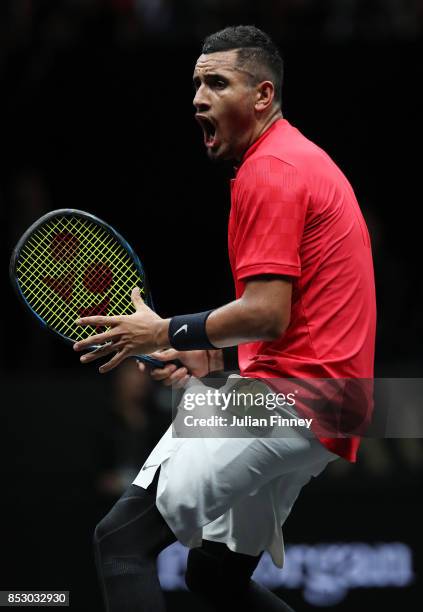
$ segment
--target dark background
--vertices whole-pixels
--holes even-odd
[[[146,410],[146,426],[135,427],[135,435],[117,407],[123,383],[117,374],[99,378],[94,367],[81,368],[70,348],[44,333],[22,309],[9,286],[6,269],[12,248],[27,226],[50,209],[70,207],[90,211],[117,228],[137,250],[148,272],[157,310],[164,316],[213,308],[233,298],[232,282],[227,259],[226,238],[231,168],[210,164],[204,152],[201,132],[193,118],[191,77],[202,39],[207,33],[231,23],[254,23],[274,36],[282,51],[286,66],[283,110],[286,118],[331,155],[351,181],[369,226],[373,243],[378,299],[377,376],[420,377],[422,369],[420,163],[421,68],[423,12],[417,0],[392,2],[348,0],[243,1],[58,0],[54,1],[4,0],[0,7],[1,170],[0,181],[3,281],[1,452],[2,508],[0,559],[0,589],[71,589],[73,610],[101,610],[91,555],[91,534],[97,521],[112,504],[118,489],[98,484],[120,464],[137,466],[169,419],[162,397]],[[304,491],[285,529],[287,542],[402,541],[412,547],[416,581],[410,588],[353,590],[336,610],[369,609],[400,604],[407,610],[417,609],[421,553],[416,543],[422,507],[416,495],[423,468],[421,440],[366,440],[357,466],[337,465]],[[188,593],[169,595],[171,610],[187,609],[192,603]],[[286,597],[299,611],[311,608],[295,590]],[[139,436],[131,458],[122,458],[121,447]],[[134,396],[124,400],[133,406],[142,394],[131,378]]]

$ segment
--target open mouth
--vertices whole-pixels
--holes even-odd
[[[204,143],[206,147],[210,148],[215,146],[217,141],[216,134],[216,125],[207,117],[199,115],[196,115],[196,119],[199,123],[203,129]]]

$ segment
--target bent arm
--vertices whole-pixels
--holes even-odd
[[[243,296],[213,311],[207,319],[206,330],[209,339],[212,344],[219,348],[262,340],[270,341],[280,337],[289,325],[291,308],[292,282],[286,277],[267,275],[248,279]],[[161,328],[158,337],[158,343],[162,349],[169,346],[168,336],[169,320],[163,320],[160,324]]]
[[[153,356],[166,361],[177,358],[187,367],[178,369],[176,365],[169,365],[162,369],[153,370],[152,377],[169,385],[183,383],[188,377],[188,371],[200,377],[212,372],[224,371],[225,367],[222,348],[259,340],[272,340],[281,336],[289,325],[291,308],[292,282],[288,277],[266,275],[248,280],[242,297],[213,311],[206,321],[206,332],[212,344],[217,347],[222,347],[215,350],[179,352],[172,349],[159,353],[154,353]],[[168,332],[169,320],[163,322],[163,342],[168,342],[167,336]],[[139,364],[140,369],[145,369],[144,364]]]

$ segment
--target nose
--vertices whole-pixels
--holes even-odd
[[[197,90],[194,97],[193,102],[194,107],[196,108],[197,112],[204,112],[210,110],[210,104],[207,98],[207,95],[204,87],[202,83]]]

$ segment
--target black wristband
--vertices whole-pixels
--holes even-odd
[[[226,347],[222,349],[224,367],[224,371],[230,371],[239,370],[238,355],[238,348],[236,345],[231,347]]]
[[[168,333],[170,345],[177,350],[181,350],[212,349],[217,348],[211,344],[206,332],[206,320],[213,310],[205,311],[206,312],[184,315],[179,315],[174,317],[170,320]]]

